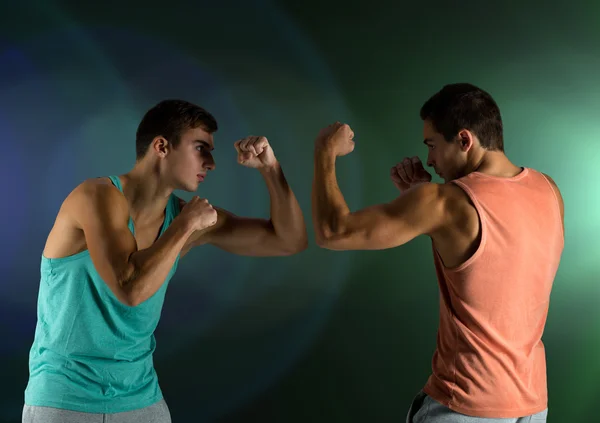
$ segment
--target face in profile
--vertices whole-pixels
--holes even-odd
[[[465,136],[468,138],[472,137],[468,131],[461,131],[454,139],[447,141],[441,133],[437,132],[429,120],[425,120],[423,129],[424,141],[428,149],[427,165],[433,168],[435,172],[439,176],[446,182],[459,178],[465,175],[465,171],[467,162],[467,153],[471,144],[469,139],[465,144]]]
[[[165,157],[166,163],[176,188],[190,192],[197,191],[199,183],[203,182],[207,175],[208,171],[215,169],[215,163],[212,153],[214,146],[213,135],[205,130],[201,127],[187,129],[181,133],[179,144],[175,147],[169,149],[169,154]]]

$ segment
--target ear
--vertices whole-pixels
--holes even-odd
[[[457,138],[459,145],[460,149],[464,152],[466,152],[470,150],[473,146],[475,142],[475,138],[474,134],[470,131],[466,129],[463,129],[458,132]]]
[[[159,136],[154,138],[151,145],[152,151],[160,158],[164,158],[168,154],[170,149],[170,145],[168,141],[163,137]]]

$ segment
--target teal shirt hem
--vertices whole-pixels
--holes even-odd
[[[140,400],[132,403],[130,399],[126,398],[120,399],[110,399],[108,403],[91,405],[88,403],[85,404],[66,401],[58,401],[48,398],[44,398],[44,395],[34,394],[26,391],[24,404],[29,406],[46,407],[51,407],[65,410],[90,413],[103,414],[109,414],[139,410],[155,404],[164,398],[161,392],[157,395],[145,400]]]

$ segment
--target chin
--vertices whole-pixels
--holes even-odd
[[[186,192],[196,192],[198,189],[199,183],[194,183],[192,184],[181,184],[183,185],[179,188],[182,190]]]

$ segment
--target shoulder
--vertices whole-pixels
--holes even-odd
[[[560,190],[557,183],[547,174],[542,172],[536,171],[538,173],[543,176],[547,182],[548,182],[552,189],[561,208],[561,213],[565,214],[564,213],[564,201]]]
[[[458,205],[470,203],[469,199],[463,189],[453,183],[449,183],[441,184],[429,182],[418,185],[406,191],[407,200],[414,204],[418,204],[422,206],[430,207],[443,212],[450,211]]]
[[[560,196],[560,190],[556,182],[548,175],[540,172],[547,180],[550,184],[556,193]]]
[[[470,197],[461,187],[454,183],[449,182],[441,184],[432,183],[422,184],[419,195],[420,201],[424,206],[422,213],[437,224],[432,228],[438,231],[445,231],[446,228],[456,226],[472,219],[477,218],[477,210]]]
[[[451,183],[441,184],[429,182],[420,184],[411,188],[400,195],[390,206],[390,210],[394,215],[401,216],[412,224],[421,227],[427,234],[434,234],[464,218],[468,209],[472,207],[466,194],[457,186]]]
[[[105,214],[118,217],[123,216],[128,216],[128,205],[127,201],[119,189],[114,186],[108,178],[92,178],[84,181],[72,190],[63,203],[62,209],[70,216],[79,221],[84,218],[99,214]]]
[[[76,187],[73,190],[67,198],[69,198],[76,202],[84,201],[101,202],[112,202],[117,204],[126,203],[126,200],[120,190],[114,186],[108,178],[92,178],[84,181]]]
[[[551,186],[556,196],[557,201],[559,205],[561,216],[564,221],[564,213],[565,215],[564,206],[564,201],[562,195],[558,186],[554,180],[548,175],[544,173],[541,174],[544,176]]]

